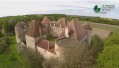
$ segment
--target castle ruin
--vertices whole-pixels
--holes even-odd
[[[92,29],[89,24],[85,24],[79,23],[81,22],[77,19],[73,19],[69,22],[64,18],[59,19],[61,20],[55,21],[49,21],[51,20],[47,18],[49,17],[44,17],[42,21],[38,20],[32,20],[27,29],[25,25],[26,24],[22,25],[20,25],[24,23],[16,23],[18,24],[15,26],[15,30],[17,43],[20,43],[25,41],[26,47],[31,49],[35,50],[43,56],[43,58],[48,60],[48,59],[52,58],[61,59],[62,57],[62,50],[63,48],[68,49],[73,49],[70,47],[72,47],[71,45],[75,46],[74,42],[75,43],[80,43],[82,45],[87,44],[85,45],[90,45],[92,32]],[[47,39],[50,36],[52,36],[56,38],[56,40],[55,41],[51,41]],[[67,46],[66,43],[69,43]]]

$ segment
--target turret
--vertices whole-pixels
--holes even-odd
[[[87,33],[87,43],[89,46],[91,42],[92,30],[91,26],[87,23],[86,22],[83,26],[85,30]]]
[[[27,26],[25,22],[18,22],[16,26],[15,25],[15,29],[16,39],[17,43],[25,42],[25,34],[26,28]]]

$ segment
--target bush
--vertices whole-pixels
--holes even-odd
[[[114,34],[112,34],[107,38],[105,42],[105,46],[107,46],[118,45],[119,43],[119,29],[114,32],[112,33]]]
[[[113,46],[108,46],[104,48],[103,52],[100,54],[98,60],[97,58],[97,63],[96,68],[119,68],[119,57],[118,59],[119,55],[119,45],[111,45]]]
[[[0,33],[0,37],[3,37],[3,34],[1,30]]]
[[[94,53],[91,53],[95,55],[96,58],[98,55],[98,53],[102,51],[104,46],[103,40],[101,38],[100,39],[98,35],[94,35],[92,38],[91,43],[91,51]]]
[[[3,37],[5,38],[1,38],[0,42],[1,40],[0,45],[0,53],[3,53],[8,51],[9,49],[8,50],[9,46],[8,48],[9,40],[9,38],[7,37]]]
[[[57,38],[51,35],[49,36],[47,36],[47,40],[51,41],[55,41]]]

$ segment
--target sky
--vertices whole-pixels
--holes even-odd
[[[62,14],[73,15],[88,16],[97,16],[101,17],[110,18],[119,19],[119,0],[0,0],[0,17],[9,16],[23,15],[32,14]],[[115,5],[115,8],[105,14],[101,13],[95,13],[93,9],[95,5]]]

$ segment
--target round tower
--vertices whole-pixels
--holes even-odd
[[[15,31],[17,43],[20,43],[25,41],[25,35],[26,23],[24,22],[18,22],[16,26],[15,27]]]
[[[87,23],[86,22],[83,26],[85,30],[87,33],[87,43],[89,46],[91,42],[92,30],[91,26]]]
[[[78,46],[78,42],[73,39],[67,38],[68,37],[64,37],[56,41],[55,46],[55,51],[58,58],[58,60],[66,62],[65,61],[66,57],[71,55],[73,51],[72,51],[75,46]],[[69,53],[71,54],[68,54]]]

